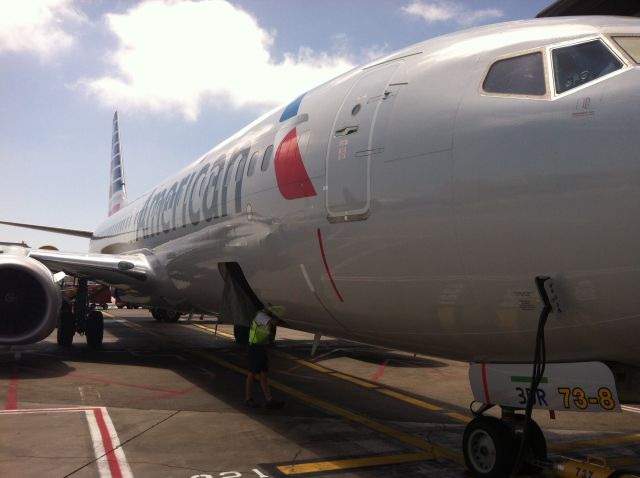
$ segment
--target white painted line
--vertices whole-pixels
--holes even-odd
[[[134,478],[125,456],[123,448],[120,445],[120,441],[112,421],[105,407],[101,407],[103,413],[103,417],[112,442],[113,449],[120,466],[120,471],[123,478]]]
[[[24,409],[0,410],[0,415],[10,415],[44,413],[64,413],[85,412],[99,471],[100,478],[112,478],[116,476],[124,478],[134,478],[123,449],[120,445],[120,441],[112,421],[105,407],[69,407],[64,408]]]
[[[632,407],[627,405],[621,405],[621,408],[625,411],[636,413],[640,414],[640,408],[636,407]]]
[[[304,264],[300,264],[300,268],[310,291],[315,294],[315,290],[307,272],[306,268]]]
[[[95,457],[98,458],[97,462],[100,478],[108,478],[112,477],[107,458],[105,452],[103,440],[96,420],[95,414],[93,410],[86,410],[85,413],[91,436]]]

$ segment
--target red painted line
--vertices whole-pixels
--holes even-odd
[[[389,359],[385,359],[376,372],[369,380],[374,382],[378,380],[383,374],[388,363],[389,363]]]
[[[341,302],[345,302],[344,301],[335,283],[332,275],[328,265],[323,244],[321,232],[320,227],[317,230],[317,235],[320,249],[325,268],[333,288],[337,296]]]
[[[492,403],[490,398],[487,381],[486,370],[486,364],[484,361],[482,364],[482,380],[484,393],[485,401],[486,404],[490,404]]]
[[[42,413],[61,412],[68,413],[82,411],[90,410],[94,410],[94,407],[72,407],[70,408],[57,408],[35,409],[24,409],[26,408],[11,410],[0,410],[0,415],[9,414],[19,414]]]
[[[9,382],[9,386],[8,391],[7,398],[5,406],[5,410],[17,410],[17,398],[18,378],[12,377]]]
[[[124,402],[118,404],[118,406],[121,406],[129,404],[142,402],[159,400],[172,398],[184,395],[197,389],[197,386],[193,386],[186,389],[179,391],[168,393],[164,393],[160,395],[155,395],[141,398]]]
[[[123,382],[85,375],[73,373],[68,375],[68,377],[73,378],[78,378],[80,379],[109,384],[122,386],[125,387],[134,388],[169,394],[173,394],[182,392],[180,390],[176,390],[142,385],[132,384]]]
[[[94,413],[98,427],[99,428],[111,474],[113,478],[122,478],[122,474],[119,462],[113,450],[113,443],[103,416],[101,408],[94,409]]]

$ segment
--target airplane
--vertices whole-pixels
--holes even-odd
[[[266,114],[135,200],[127,199],[120,148],[118,114],[114,114],[109,207],[109,217],[93,231],[77,231],[46,226],[24,225],[90,238],[90,253],[82,254],[3,245],[0,256],[0,344],[22,344],[42,340],[58,327],[58,343],[69,346],[75,332],[83,332],[91,346],[102,343],[102,315],[79,302],[74,312],[61,298],[50,273],[63,273],[113,286],[123,302],[151,307],[161,320],[173,321],[179,313],[204,313],[276,305],[287,327],[417,353],[469,362],[475,405],[463,439],[465,462],[475,476],[497,477],[546,460],[545,438],[531,417],[531,408],[593,412],[620,411],[620,397],[638,397],[640,278],[640,187],[639,137],[640,23],[636,18],[584,16],[535,19],[480,27],[421,42],[363,65],[293,99],[290,103]],[[239,341],[252,317],[233,317]],[[483,414],[491,406],[500,406],[501,419]]]

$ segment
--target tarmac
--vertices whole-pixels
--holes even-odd
[[[304,477],[467,477],[460,447],[465,424],[473,418],[468,408],[472,400],[466,363],[421,356],[325,337],[311,358],[313,335],[281,328],[270,351],[271,385],[275,397],[285,400],[285,406],[277,410],[244,407],[244,386],[247,364],[245,348],[234,343],[231,326],[216,324],[215,317],[184,319],[174,324],[156,322],[146,310],[109,309],[105,314],[105,337],[102,349],[90,350],[81,336],[76,336],[72,348],[59,348],[54,334],[38,344],[0,348],[0,477],[95,477],[256,478],[293,476]],[[553,420],[546,411],[535,411],[534,416],[546,436],[551,459],[567,456],[582,459],[589,455],[605,458],[610,465],[640,472],[640,405],[626,405],[622,413],[558,413]],[[263,402],[258,383],[253,396]]]

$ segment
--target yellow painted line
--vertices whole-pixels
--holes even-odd
[[[441,407],[389,389],[381,388],[377,385],[355,377],[347,375],[306,360],[299,359],[295,356],[285,352],[275,350],[271,352],[277,356],[295,361],[301,365],[322,373],[327,373],[334,377],[347,381],[368,389],[374,389],[390,397],[398,399],[410,404],[432,411],[440,411],[445,410]],[[472,418],[456,412],[444,413],[451,418],[468,423]],[[199,324],[191,324],[197,327],[211,332],[215,332],[215,329]],[[219,331],[217,333],[226,337],[233,338],[233,335]],[[246,374],[246,370],[237,367],[236,371]]]
[[[423,452],[417,453],[382,456],[377,456],[349,459],[337,460],[309,463],[278,466],[277,469],[282,473],[286,475],[291,475],[342,470],[357,468],[395,464],[426,460],[431,459],[433,455]]]
[[[374,420],[327,401],[320,399],[275,380],[269,379],[271,387],[281,391],[297,399],[333,415],[337,415],[378,432],[394,438],[399,441],[425,451],[433,458],[444,458],[459,464],[464,464],[464,460],[461,454],[427,441],[398,429]],[[194,351],[204,359],[245,375],[248,374],[248,370],[237,366],[223,359],[202,352]]]
[[[414,398],[404,394],[387,389],[378,389],[377,391],[388,396],[395,398],[428,410],[435,411],[439,411],[443,410],[443,408],[433,404],[420,400]]]
[[[315,370],[322,373],[330,373],[333,371],[332,370],[316,364],[303,360],[296,360],[296,362],[302,365]]]
[[[443,414],[451,418],[468,423],[469,422],[474,418],[462,414],[457,412],[450,412]]]
[[[365,388],[378,388],[378,385],[347,375],[343,374],[339,372],[331,372],[330,375],[337,378],[354,383]]]
[[[270,386],[327,413],[339,416],[378,432],[394,438],[399,441],[427,452],[433,458],[443,458],[464,466],[463,455],[415,436],[393,427],[389,426],[327,401],[320,399],[275,380],[269,379]],[[202,351],[190,350],[189,353],[200,357],[207,361],[212,362],[246,376],[249,371],[230,362]],[[147,329],[141,329],[144,333],[156,335],[169,343],[184,345],[160,334],[155,334]]]
[[[295,356],[288,353],[277,350],[273,350],[272,353],[277,356],[297,362],[299,364],[312,369],[319,372],[324,373],[330,373],[335,371],[324,367],[312,362],[303,359],[299,359]]]
[[[212,333],[223,336],[227,338],[235,339],[235,338],[232,334],[219,330],[217,331],[213,328],[211,328],[207,326],[199,324],[191,324],[194,326]]]
[[[112,318],[116,318],[116,316],[108,312],[104,311],[102,311],[102,314],[108,317]]]
[[[347,381],[368,389],[377,389],[379,392],[391,397],[431,411],[441,411],[445,409],[433,404],[384,388],[370,382],[327,368],[306,360],[299,359],[295,356],[285,352],[274,350],[273,354],[282,358],[293,360],[299,364],[322,373],[327,373],[334,377]],[[468,423],[472,418],[456,412],[444,413],[451,418]],[[192,324],[198,327],[211,331],[214,329],[198,324]],[[221,333],[232,338],[234,337],[229,334]]]
[[[628,435],[612,437],[600,439],[586,440],[564,443],[550,443],[548,448],[555,451],[563,451],[583,449],[592,448],[605,447],[629,443],[640,442],[640,434],[631,434],[633,435]]]

